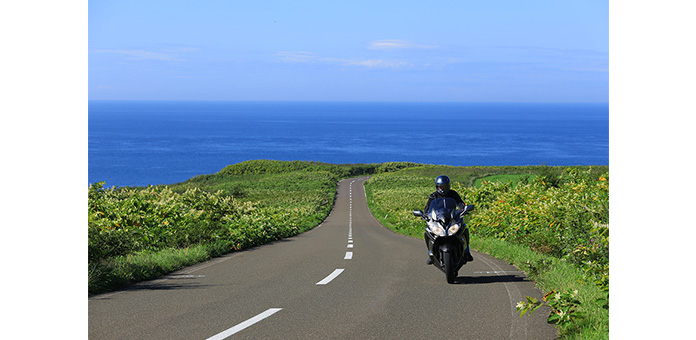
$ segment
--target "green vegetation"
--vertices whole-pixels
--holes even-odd
[[[501,174],[499,175],[494,175],[482,178],[477,179],[474,183],[474,187],[478,188],[482,186],[485,182],[508,183],[515,183],[520,182],[527,183],[531,180],[535,179],[538,176],[533,174],[532,175],[528,174]]]
[[[391,171],[416,166],[412,163],[398,163],[339,165],[311,162],[254,160],[231,165],[214,174],[198,176],[184,182],[165,186],[104,188],[102,182],[91,185],[88,190],[88,242],[89,294],[105,292],[124,285],[156,277],[198,262],[233,251],[244,249],[301,233],[321,223],[332,208],[338,179]]]
[[[423,231],[422,221],[412,216],[412,211],[423,209],[427,197],[434,189],[434,177],[445,174],[451,178],[453,189],[458,191],[468,204],[477,205],[467,221],[472,232],[472,248],[507,261],[524,270],[546,295],[544,300],[527,299],[518,305],[519,314],[527,315],[543,304],[552,308],[549,322],[557,324],[562,337],[568,339],[608,339],[608,233],[608,167],[560,167],[538,166],[514,167],[460,167],[399,163],[338,165],[313,162],[289,162],[258,160],[233,164],[214,174],[197,176],[187,181],[166,186],[104,188],[102,183],[91,184],[89,191],[89,294],[105,292],[130,283],[154,278],[195,263],[233,251],[244,249],[301,233],[321,223],[332,208],[338,179],[372,175],[365,184],[369,206],[374,216],[387,228],[420,239]]]
[[[434,189],[433,178],[444,173],[452,179],[452,188],[460,193],[466,203],[476,205],[476,210],[467,217],[472,234],[472,247],[514,264],[526,272],[547,295],[543,302],[530,299],[517,306],[521,315],[531,312],[544,303],[553,309],[548,321],[557,324],[562,337],[569,339],[608,339],[608,289],[609,285],[608,240],[608,167],[501,167],[475,168],[424,166],[405,169],[401,171],[373,176],[365,185],[370,208],[376,218],[386,227],[400,233],[418,238],[422,237],[423,223],[412,215],[412,211],[422,209],[427,197]]]

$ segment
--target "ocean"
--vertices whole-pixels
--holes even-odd
[[[301,102],[90,101],[88,116],[88,183],[104,181],[106,186],[140,186],[182,182],[197,175],[214,173],[231,164],[256,159],[316,161],[335,164],[358,163],[378,163],[395,161],[462,166],[540,165],[609,165],[609,104],[527,103],[375,103]]]

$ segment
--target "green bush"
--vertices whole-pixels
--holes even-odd
[[[550,186],[545,182],[548,177],[540,176],[530,183],[513,186],[509,183],[496,183],[488,182],[477,188],[455,185],[456,189],[465,197],[472,198],[478,209],[471,217],[469,224],[472,231],[483,236],[493,237],[528,246],[542,253],[566,258],[579,265],[589,262],[608,265],[609,208],[608,173],[604,173],[598,176],[591,171],[567,168],[562,175],[554,178],[554,185]]]
[[[190,189],[181,194],[176,193],[167,187],[127,188],[103,189],[103,182],[89,186],[88,213],[88,256],[90,262],[141,251],[155,251],[167,248],[183,248],[196,244],[214,241],[221,237],[229,227],[231,221],[252,209],[251,205],[236,201],[233,197],[225,197],[217,193],[210,193],[195,189]]]

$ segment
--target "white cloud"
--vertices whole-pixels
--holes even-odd
[[[401,60],[371,59],[364,60],[358,59],[349,59],[335,58],[321,57],[312,52],[300,51],[282,51],[275,54],[282,62],[299,63],[307,63],[312,62],[328,64],[339,64],[343,66],[357,66],[369,68],[389,68],[394,69],[414,66],[411,63]]]
[[[394,69],[408,67],[412,67],[413,65],[405,61],[399,60],[395,60],[369,59],[371,60],[351,61],[347,61],[342,64],[346,65],[350,65],[361,66],[371,68],[390,68]]]
[[[440,46],[433,44],[422,43],[418,43],[406,40],[392,39],[387,39],[385,40],[379,40],[373,41],[368,43],[368,49],[381,50],[408,49],[435,49]]]
[[[185,53],[196,52],[200,50],[199,48],[195,47],[174,47],[176,48],[167,49],[166,52],[178,53],[180,52]]]
[[[282,61],[289,62],[310,62],[316,60],[316,56],[314,53],[301,51],[283,51],[275,53]]]

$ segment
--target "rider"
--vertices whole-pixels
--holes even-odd
[[[449,197],[454,199],[457,203],[459,209],[463,210],[466,205],[460,196],[456,191],[450,189],[450,180],[448,176],[441,175],[443,176],[438,176],[435,180],[436,187],[436,191],[432,193],[429,197],[426,205],[423,211],[427,213],[431,203],[434,199],[438,198]],[[474,260],[470,252],[469,243],[469,232],[468,228],[464,230],[464,235],[467,245],[466,249],[464,250],[467,261],[469,262]],[[429,255],[426,264],[433,264]],[[428,241],[428,237],[426,235],[426,242]]]

